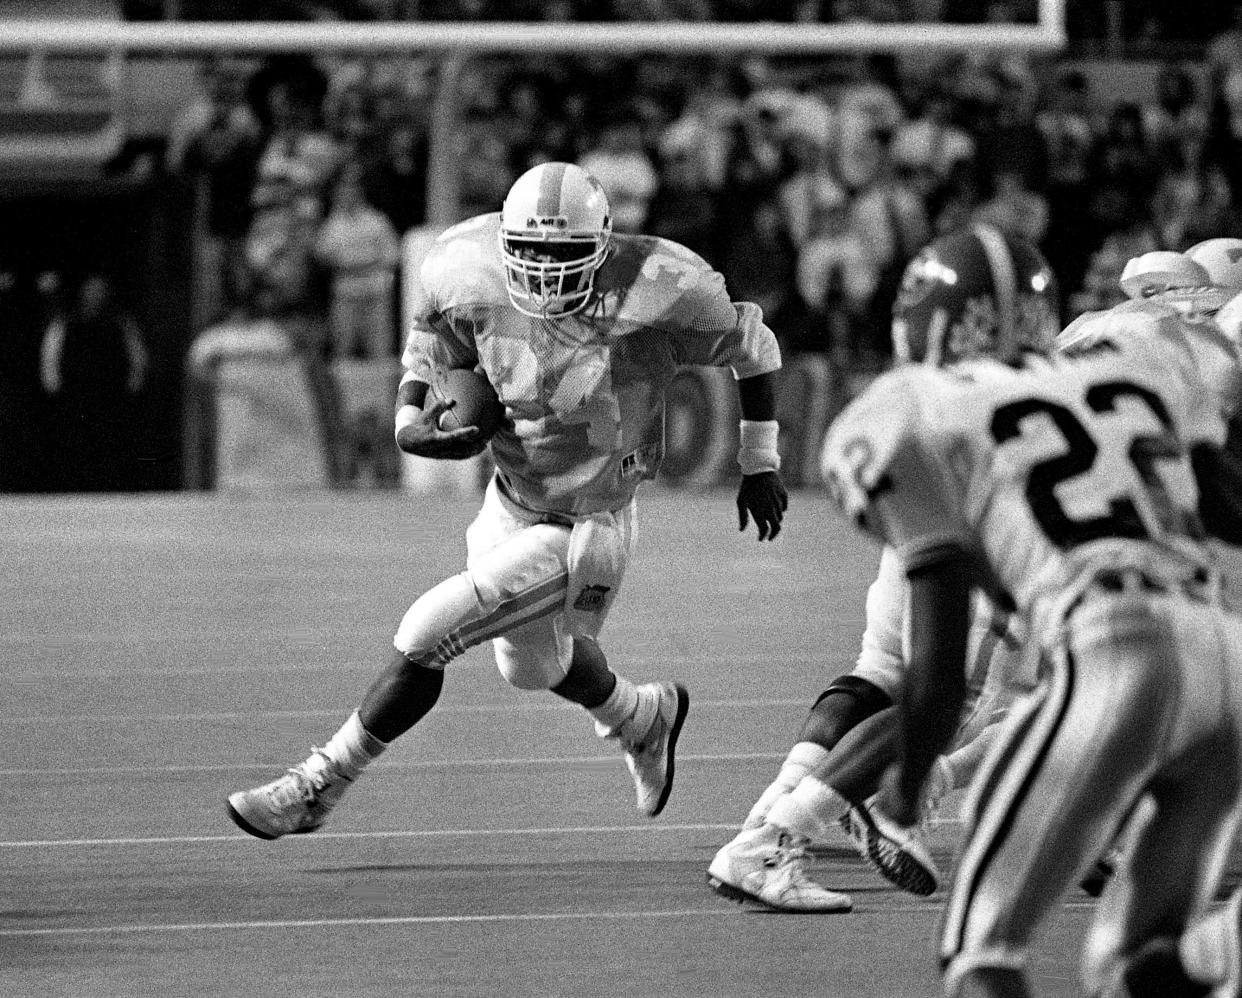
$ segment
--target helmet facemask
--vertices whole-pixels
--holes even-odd
[[[609,232],[578,233],[517,231],[501,228],[500,247],[510,299],[515,308],[525,314],[538,318],[554,318],[575,314],[586,306],[593,291],[595,275],[608,253]]]

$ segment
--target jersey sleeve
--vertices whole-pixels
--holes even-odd
[[[690,250],[668,241],[661,241],[658,251],[649,254],[643,264],[642,275],[650,281],[676,281],[678,295],[663,324],[669,335],[676,360],[683,364],[730,367],[735,377],[739,379],[779,370],[781,364],[780,352],[774,333],[764,322],[761,307],[751,302],[732,302],[723,276]]]
[[[406,341],[402,356],[403,367],[418,380],[431,383],[434,369],[475,367],[478,357],[467,309],[451,305],[470,298],[462,293],[463,286],[468,289],[471,278],[471,268],[481,267],[484,263],[474,244],[458,236],[460,226],[449,230],[438,239],[423,261],[410,297],[412,304]]]
[[[963,462],[948,415],[952,401],[937,396],[936,386],[922,369],[909,367],[881,376],[837,418],[830,430],[821,457],[821,472],[833,499],[851,521],[877,539],[895,548],[907,571],[973,546],[965,513],[967,483],[961,478]]]

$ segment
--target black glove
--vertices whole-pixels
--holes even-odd
[[[788,493],[778,472],[766,471],[755,474],[742,476],[737,498],[737,505],[739,516],[739,531],[745,531],[749,517],[753,517],[760,541],[774,539],[779,534],[784,513],[788,506]]]
[[[487,441],[476,426],[453,430],[442,430],[439,425],[439,416],[456,404],[440,400],[429,404],[414,421],[399,428],[396,437],[398,446],[403,452],[431,459],[463,460],[476,456],[486,448]]]

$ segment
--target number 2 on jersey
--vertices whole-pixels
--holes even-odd
[[[1160,461],[1179,461],[1184,455],[1163,400],[1151,390],[1129,382],[1115,381],[1090,386],[1083,397],[1092,412],[1102,415],[1115,412],[1118,400],[1127,397],[1138,401],[1153,415],[1161,428],[1156,433],[1133,433],[1126,455],[1146,495],[1149,517],[1141,512],[1133,494],[1117,493],[1107,496],[1108,512],[1099,516],[1071,518],[1057,498],[1056,489],[1061,483],[1091,473],[1099,454],[1099,444],[1071,409],[1045,398],[1020,399],[999,407],[993,415],[990,432],[998,445],[1022,436],[1024,420],[1039,413],[1047,417],[1065,442],[1067,450],[1033,465],[1028,475],[1025,493],[1033,514],[1050,541],[1064,548],[1107,537],[1143,539],[1170,534],[1203,536],[1196,512],[1180,508],[1168,491],[1158,467]]]

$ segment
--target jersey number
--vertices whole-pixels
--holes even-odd
[[[997,445],[1022,436],[1022,422],[1032,415],[1043,414],[1051,421],[1066,444],[1065,452],[1032,465],[1024,491],[1036,520],[1051,541],[1063,549],[1104,537],[1149,539],[1153,532],[1131,496],[1122,494],[1108,498],[1108,512],[1099,516],[1071,518],[1056,496],[1056,488],[1063,482],[1090,472],[1096,461],[1100,447],[1072,410],[1047,399],[1028,398],[1014,401],[996,409],[990,428]],[[1177,507],[1158,470],[1159,460],[1178,460],[1184,455],[1165,405],[1157,394],[1141,386],[1121,380],[1090,386],[1084,398],[1091,411],[1102,414],[1115,411],[1117,400],[1128,397],[1140,401],[1160,423],[1160,432],[1133,435],[1126,455],[1141,481],[1155,519],[1155,533],[1203,536],[1196,513]]]

